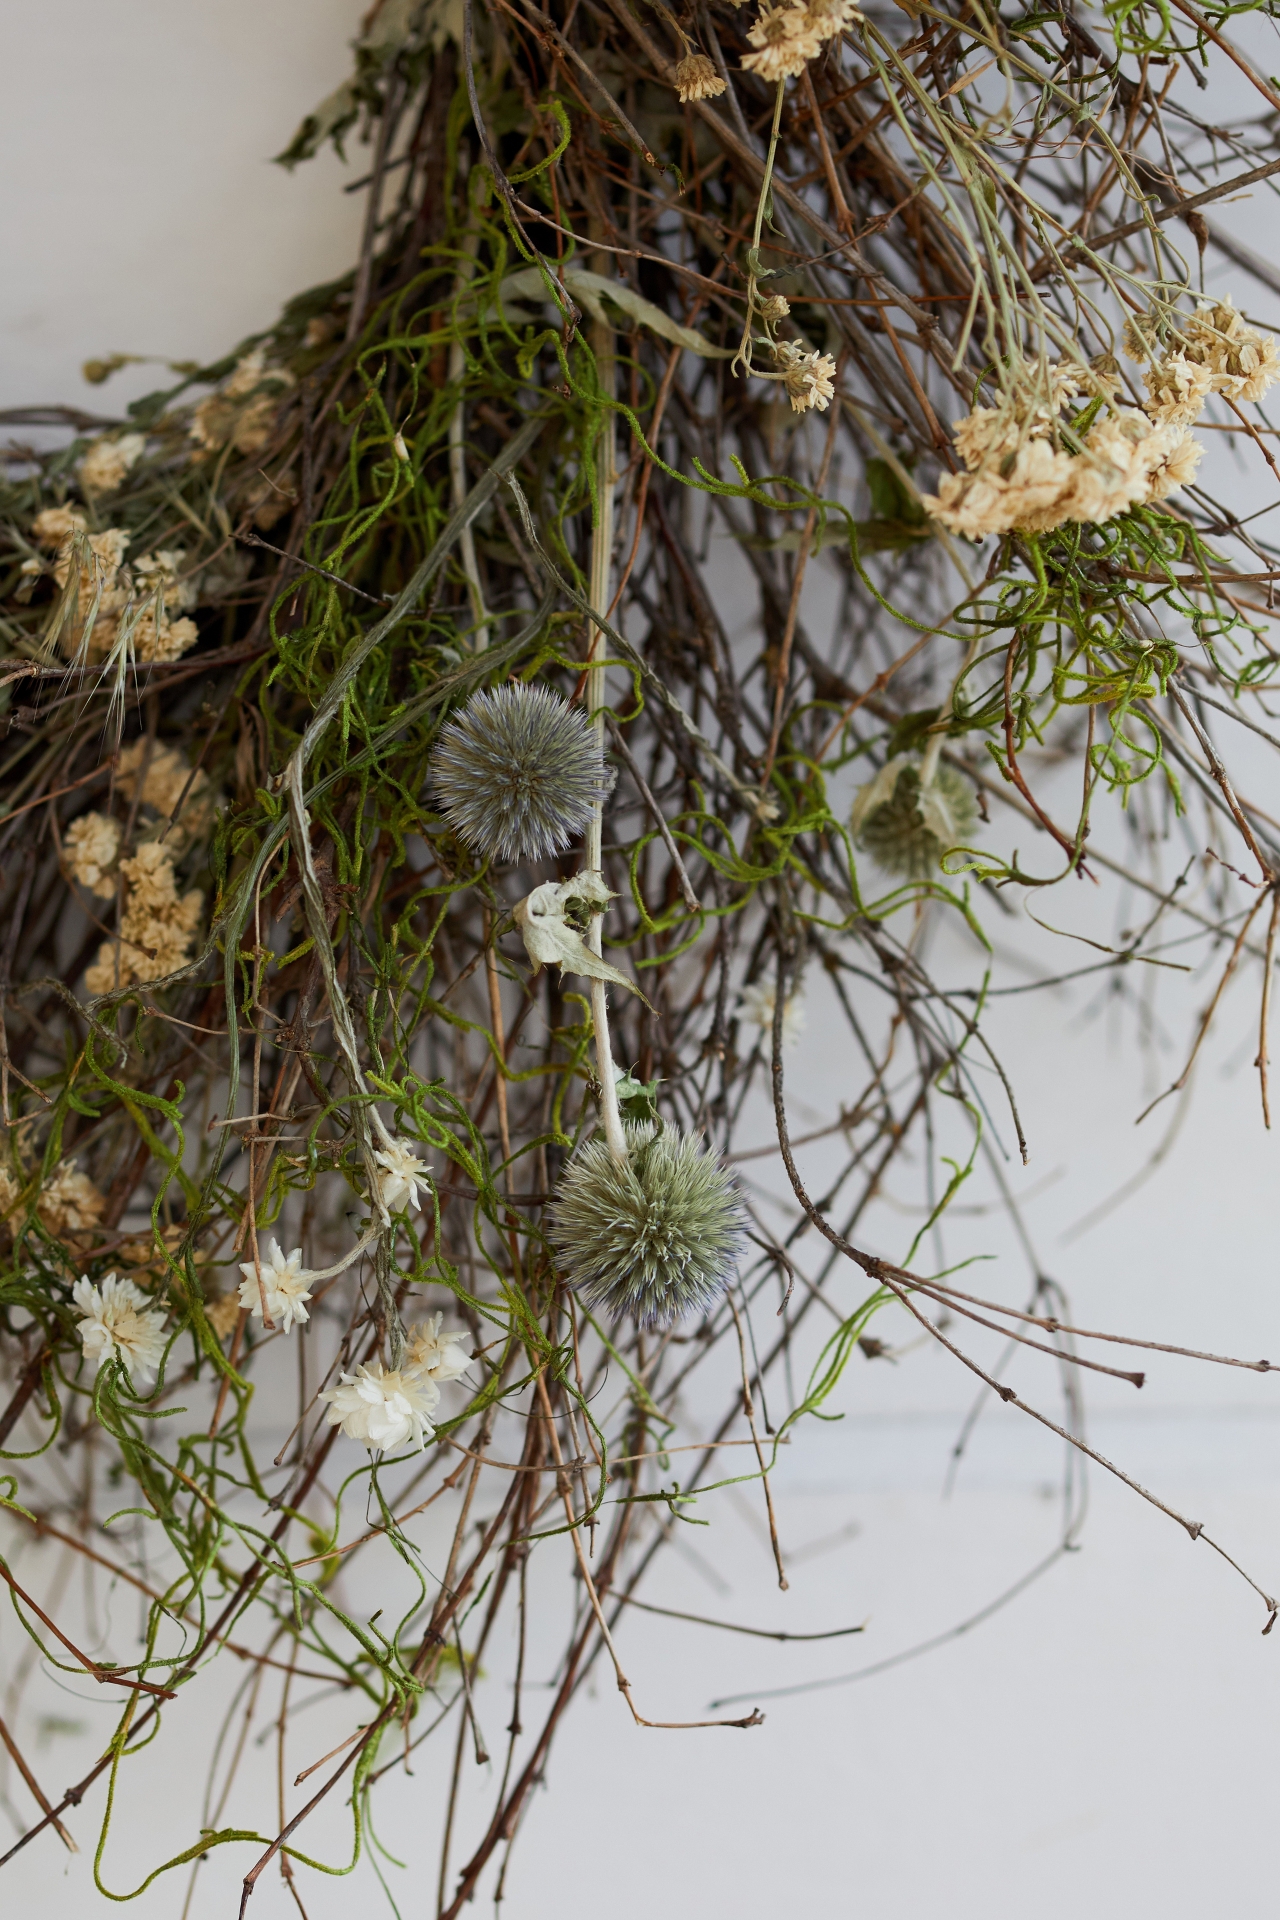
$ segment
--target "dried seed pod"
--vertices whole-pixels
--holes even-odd
[[[970,839],[976,824],[976,809],[970,785],[953,769],[939,763],[927,785],[921,785],[920,766],[901,755],[887,764],[871,783],[859,790],[850,825],[856,842],[888,873],[915,880],[932,878],[946,852]]]
[[[549,1215],[549,1237],[586,1308],[632,1318],[645,1328],[664,1329],[689,1316],[706,1312],[722,1295],[734,1271],[743,1224],[741,1206],[733,1179],[698,1137],[672,1129],[626,1125],[628,1161],[615,1161],[602,1135],[592,1140],[569,1167]]]
[[[543,858],[563,852],[585,830],[594,803],[608,792],[611,783],[598,743],[583,713],[546,687],[516,683],[478,693],[442,731],[432,758],[431,783],[452,828],[474,852],[503,862]]]

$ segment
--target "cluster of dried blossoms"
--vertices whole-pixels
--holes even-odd
[[[1280,376],[1280,356],[1274,338],[1248,324],[1229,301],[1204,304],[1181,325],[1166,329],[1162,352],[1154,346],[1154,330],[1130,320],[1125,330],[1129,357],[1150,360],[1145,376],[1149,396],[1142,409],[1117,404],[1119,385],[1113,368],[1025,362],[1011,370],[1008,389],[995,406],[979,406],[955,423],[955,445],[966,470],[942,476],[936,495],[922,495],[924,505],[946,528],[975,540],[1010,532],[1044,533],[1068,523],[1103,523],[1137,505],[1161,502],[1194,480],[1204,447],[1189,431],[1214,393],[1232,402],[1259,400]],[[1063,420],[1064,409],[1083,397],[1092,402],[1073,420]]]
[[[808,63],[818,57],[827,43],[864,20],[862,10],[851,0],[788,0],[788,4],[763,5],[747,36],[754,50],[742,59],[743,70],[758,74],[765,82],[778,83],[801,74]]]

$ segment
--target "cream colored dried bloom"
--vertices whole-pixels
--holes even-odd
[[[1183,350],[1187,359],[1204,365],[1211,371],[1213,390],[1233,401],[1258,401],[1280,376],[1280,355],[1274,338],[1249,325],[1228,298],[1215,302],[1204,302],[1185,324],[1182,333]]]
[[[414,1143],[396,1139],[387,1147],[376,1151],[374,1157],[382,1172],[379,1181],[379,1197],[389,1213],[406,1203],[414,1210],[421,1210],[421,1203],[418,1193],[418,1183],[427,1181],[428,1169],[426,1162],[418,1158],[413,1149]]]
[[[130,570],[140,597],[154,597],[162,594],[164,610],[168,613],[180,612],[194,605],[198,597],[197,585],[193,578],[181,576],[187,557],[181,550],[162,549],[139,556],[131,562]]]
[[[1146,410],[1151,419],[1160,425],[1183,426],[1192,424],[1199,416],[1215,384],[1212,367],[1188,359],[1184,353],[1177,352],[1148,368],[1144,376],[1149,395]]]
[[[683,103],[718,97],[726,91],[726,83],[717,72],[713,63],[707,56],[699,53],[688,53],[675,67],[673,76],[679,100]]]
[[[213,793],[207,775],[198,768],[187,789],[190,770],[183,755],[171,746],[152,742],[140,802],[166,819],[171,817],[185,790],[186,794],[180,818],[180,828],[185,836],[199,837],[209,825],[213,810]],[[133,800],[139,772],[147,747],[146,739],[138,739],[122,751],[118,765],[118,784],[126,798]]]
[[[222,391],[230,398],[244,398],[253,392],[263,379],[266,369],[265,349],[260,346],[253,349],[239,360],[233,372],[225,381]]]
[[[810,25],[806,8],[802,3],[782,7],[762,7],[758,19],[746,36],[757,50],[743,59],[742,70],[755,72],[767,82],[774,83],[802,72],[806,64],[821,51],[823,39]]]
[[[951,530],[974,540],[1020,528],[1043,531],[1062,523],[1061,504],[1073,483],[1072,457],[1053,447],[1047,439],[1026,440],[1011,460],[978,472],[942,475],[937,495],[921,495],[923,506]]]
[[[463,1349],[470,1343],[470,1337],[463,1329],[441,1333],[443,1315],[438,1313],[410,1330],[403,1371],[428,1378],[438,1384],[454,1380],[465,1374],[470,1364],[470,1358]]]
[[[232,1291],[215,1296],[205,1301],[205,1314],[217,1338],[224,1342],[234,1330],[238,1322],[241,1309],[238,1291]]]
[[[135,657],[139,662],[169,662],[179,659],[193,647],[200,636],[195,622],[186,616],[172,620],[163,615],[157,623],[154,606],[148,606],[140,615],[131,634]]]
[[[17,1206],[22,1189],[19,1181],[8,1167],[0,1164],[0,1222],[8,1223]]]
[[[156,842],[142,845],[133,859],[121,861],[120,870],[127,884],[119,941],[104,942],[95,963],[86,970],[85,983],[90,994],[107,993],[119,987],[161,979],[187,962],[203,910],[203,895],[197,888],[178,899],[172,854]]]
[[[1160,449],[1158,458],[1149,465],[1146,500],[1156,502],[1167,498],[1182,487],[1193,483],[1204,449],[1203,444],[1187,431],[1167,429],[1171,440],[1166,449]]]
[[[776,985],[772,980],[762,980],[742,988],[738,1003],[743,1017],[758,1027],[767,1039],[771,1039],[776,1001]],[[793,1045],[805,1028],[806,1018],[803,993],[798,989],[787,997],[783,1005],[782,1039],[785,1048]]]
[[[84,529],[87,523],[83,515],[68,506],[45,508],[33,521],[31,529],[32,536],[38,544],[51,548],[57,548],[70,539],[72,533]]]
[[[378,1360],[358,1367],[353,1374],[341,1373],[339,1386],[317,1396],[328,1406],[327,1421],[371,1450],[396,1449],[410,1442],[420,1451],[435,1434],[429,1419],[439,1402],[439,1388],[428,1375],[408,1370],[385,1370]]]
[[[258,347],[241,359],[220,390],[208,396],[195,407],[189,434],[203,450],[216,450],[230,443],[241,454],[261,451],[268,441],[285,392],[294,385],[294,376],[287,368],[266,366],[264,349]]]
[[[133,433],[114,438],[101,437],[91,443],[77,469],[81,487],[87,498],[116,491],[143,454],[146,443],[145,434]]]
[[[121,832],[118,822],[113,817],[90,811],[76,819],[67,830],[64,843],[68,866],[75,881],[97,896],[108,899],[116,892],[116,880],[112,871],[119,848]]]
[[[775,325],[790,315],[790,301],[783,295],[772,295],[759,300],[759,315],[766,325]]]
[[[83,1352],[99,1371],[112,1356],[119,1356],[135,1383],[150,1382],[158,1368],[165,1349],[164,1311],[149,1309],[147,1297],[132,1281],[107,1274],[98,1289],[83,1275],[73,1289],[73,1302],[81,1318],[80,1335]]]
[[[860,7],[851,0],[807,0],[805,11],[809,27],[824,41],[844,33],[852,27],[864,23],[865,17]]]
[[[90,1230],[100,1222],[106,1201],[89,1177],[78,1170],[77,1160],[73,1159],[60,1161],[36,1200],[36,1211],[43,1224],[55,1238]]]
[[[835,363],[832,357],[783,341],[775,347],[777,362],[783,373],[783,382],[794,411],[802,412],[810,408],[825,411],[834,394]]]
[[[240,1270],[243,1277],[239,1287],[239,1304],[260,1320],[264,1319],[264,1297],[267,1316],[281,1332],[288,1333],[294,1324],[308,1321],[309,1315],[305,1304],[311,1297],[312,1273],[302,1267],[302,1250],[294,1249],[286,1258],[274,1237],[268,1244],[266,1256],[259,1259],[261,1276],[252,1261],[241,1263]]]

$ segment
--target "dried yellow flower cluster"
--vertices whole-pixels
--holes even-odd
[[[977,407],[955,424],[955,444],[967,470],[943,476],[937,495],[922,495],[923,506],[949,530],[975,540],[1011,531],[1044,532],[1068,523],[1101,523],[1138,504],[1162,500],[1193,479],[1204,448],[1181,424],[1154,411],[1114,407],[1110,382],[1061,363],[1045,372],[1029,363],[1021,367],[1010,392],[995,407]],[[1114,409],[1088,429],[1077,452],[1058,443],[1059,418],[1067,401],[1092,387],[1106,397]]]
[[[1275,339],[1248,324],[1227,298],[1214,303],[1203,302],[1189,320],[1169,334],[1163,355],[1156,350],[1153,327],[1131,320],[1124,331],[1129,358],[1153,361],[1144,375],[1150,397],[1146,410],[1161,424],[1190,424],[1197,419],[1210,394],[1216,393],[1233,402],[1257,402],[1280,377],[1280,354]]]
[[[117,888],[114,867],[120,844],[121,831],[118,822],[109,816],[90,811],[72,822],[66,833],[64,847],[67,863],[73,879],[91,893],[103,898],[111,897]]]
[[[764,5],[747,37],[756,51],[743,58],[743,70],[755,72],[768,82],[779,82],[802,72],[807,63],[819,54],[824,43],[863,21],[864,16],[853,0],[791,0],[787,5]]]
[[[33,522],[32,535],[39,544],[55,551],[52,571],[57,585],[66,588],[74,563],[78,568],[77,601],[74,617],[62,628],[61,643],[64,656],[71,659],[82,653],[90,663],[99,663],[112,652],[128,608],[146,602],[126,633],[134,658],[142,662],[174,660],[186,653],[199,638],[196,623],[187,617],[171,618],[171,611],[193,605],[197,596],[194,581],[178,577],[185,555],[174,549],[143,555],[127,569],[123,560],[131,537],[126,530],[112,527],[88,536],[86,518],[69,507],[45,509]],[[25,568],[39,570],[40,562],[26,562]]]
[[[118,765],[118,781],[122,794],[132,802],[145,758],[145,773],[142,778],[141,804],[168,820],[187,790],[180,817],[169,837],[168,843],[175,852],[207,830],[213,813],[213,791],[204,770],[197,770],[193,778],[186,760],[176,748],[153,742],[147,755],[148,741],[139,739],[123,750]]]
[[[203,894],[196,888],[178,898],[172,853],[155,842],[141,846],[134,857],[120,862],[120,872],[126,883],[120,939],[102,943],[96,962],[85,971],[85,986],[91,994],[109,993],[117,987],[150,982],[167,976],[188,961],[203,908]]]
[[[144,434],[132,433],[115,438],[101,437],[91,442],[77,469],[81,488],[87,499],[118,490],[145,450],[146,440]]]
[[[219,390],[203,399],[195,408],[189,435],[197,444],[197,459],[229,445],[243,455],[258,453],[266,446],[286,392],[295,384],[294,376],[287,368],[267,366],[264,349],[257,348],[241,358]]]

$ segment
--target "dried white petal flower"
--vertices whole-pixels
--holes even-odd
[[[80,1335],[84,1354],[99,1369],[114,1355],[119,1355],[135,1384],[152,1380],[165,1350],[164,1312],[148,1307],[148,1297],[131,1281],[107,1274],[98,1288],[83,1275],[73,1289],[73,1302],[81,1318]]]
[[[265,1259],[260,1257],[261,1283],[253,1261],[243,1262],[239,1266],[243,1277],[238,1289],[239,1305],[260,1320],[268,1317],[279,1331],[288,1333],[294,1324],[309,1321],[306,1303],[311,1297],[312,1272],[302,1267],[302,1252],[300,1248],[294,1250],[286,1257],[273,1237],[268,1245]]]
[[[679,101],[683,103],[718,97],[726,91],[726,83],[717,72],[713,62],[702,53],[688,53],[675,67],[673,75]]]
[[[761,980],[745,986],[740,993],[738,1003],[744,1017],[760,1028],[768,1040],[772,1034],[776,997],[776,983],[770,980]],[[782,1037],[784,1048],[793,1045],[805,1028],[806,1018],[803,993],[798,989],[786,997],[783,1009]]]
[[[435,1434],[429,1419],[439,1402],[439,1388],[429,1375],[407,1370],[385,1370],[377,1360],[339,1376],[340,1385],[317,1396],[328,1406],[327,1421],[371,1450],[397,1449],[410,1442],[420,1451]]]
[[[66,832],[64,844],[68,867],[75,881],[98,897],[109,898],[116,892],[116,879],[113,871],[122,833],[119,824],[113,817],[89,811],[71,823]]]
[[[470,1364],[470,1356],[462,1350],[470,1343],[470,1337],[463,1329],[441,1332],[443,1314],[437,1313],[409,1331],[403,1371],[425,1376],[438,1384],[454,1380],[465,1374]]]
[[[784,295],[773,295],[759,299],[759,311],[761,318],[766,325],[774,325],[790,315],[790,302]]]
[[[417,1157],[412,1143],[396,1138],[390,1145],[375,1152],[374,1159],[383,1170],[379,1184],[379,1196],[388,1212],[396,1211],[406,1200],[413,1210],[422,1210],[417,1186],[428,1181],[428,1164]]]

